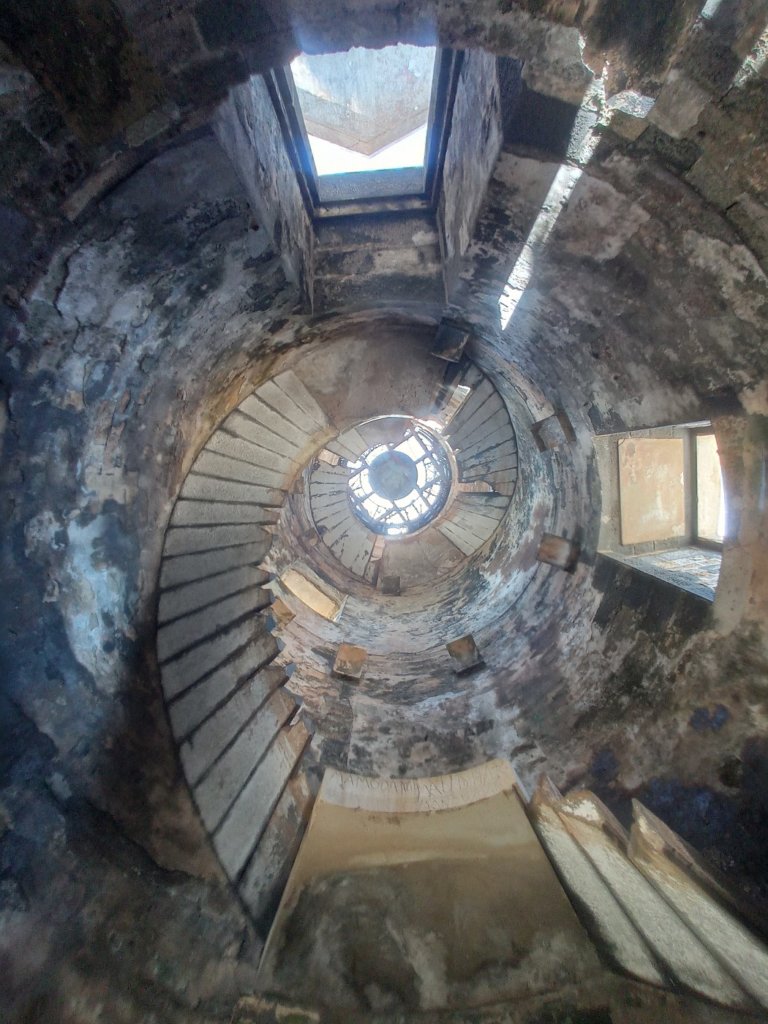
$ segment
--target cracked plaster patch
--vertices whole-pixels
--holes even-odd
[[[685,250],[694,266],[711,274],[714,287],[719,287],[729,306],[738,318],[762,329],[768,305],[768,280],[754,256],[744,245],[731,245],[718,239],[709,237],[688,229],[683,236]]]
[[[62,577],[60,604],[71,649],[76,660],[90,672],[98,688],[111,694],[119,688],[121,655],[116,642],[118,636],[129,636],[132,632],[130,617],[126,607],[127,575],[98,554],[107,527],[106,516],[98,516],[83,526],[73,520],[67,527],[68,544]]]
[[[45,509],[28,521],[24,528],[25,544],[25,554],[29,557],[41,557],[51,550],[56,551],[63,549],[63,541],[56,536],[63,528],[63,523],[52,510]]]

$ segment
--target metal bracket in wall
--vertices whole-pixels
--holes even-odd
[[[433,345],[430,354],[447,362],[458,363],[461,359],[470,337],[470,330],[448,321],[443,321],[438,327]]]
[[[580,551],[580,545],[565,538],[556,535],[545,533],[542,537],[537,554],[538,560],[562,569],[568,572],[573,572],[577,563]]]
[[[558,409],[550,416],[533,423],[530,429],[539,451],[545,451],[554,449],[566,444],[575,442],[576,438],[575,431],[564,409]]]

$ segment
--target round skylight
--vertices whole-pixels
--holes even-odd
[[[400,423],[393,439],[391,429],[393,418],[388,418],[388,439],[369,448],[357,462],[346,464],[349,470],[348,493],[354,513],[369,529],[389,537],[404,536],[415,532],[433,520],[443,508],[450,493],[452,477],[451,462],[444,442],[421,422],[398,416]]]

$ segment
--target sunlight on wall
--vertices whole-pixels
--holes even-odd
[[[572,194],[583,172],[582,168],[562,165],[555,176],[545,199],[520,253],[498,301],[500,324],[502,331],[506,329],[532,276],[536,259],[544,247],[563,208]]]
[[[768,28],[766,28],[743,63],[733,80],[734,86],[741,88],[760,73],[768,62]]]

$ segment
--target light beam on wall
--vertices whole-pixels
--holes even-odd
[[[594,128],[582,133],[574,127],[567,150],[567,159],[572,163],[560,165],[534,223],[513,267],[498,301],[501,331],[505,331],[532,277],[535,261],[544,248],[559,216],[573,193],[585,167],[591,159],[600,141],[600,134]],[[603,78],[594,78],[581,101],[581,111],[586,117],[605,109],[605,88]]]
[[[560,166],[539,212],[498,300],[500,323],[502,331],[506,329],[532,277],[535,261],[544,248],[558,218],[573,192],[583,172],[583,168],[565,165]]]
[[[755,44],[734,78],[733,85],[740,89],[760,73],[768,61],[768,28],[766,28]]]

